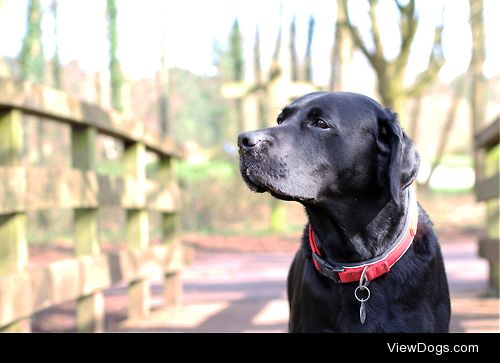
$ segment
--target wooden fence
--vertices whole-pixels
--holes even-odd
[[[490,269],[490,287],[498,292],[500,284],[499,280],[500,276],[499,259],[499,192],[500,194],[499,186],[500,176],[499,172],[500,140],[500,116],[475,136],[476,168],[476,180],[475,191],[477,200],[486,203],[486,235],[479,240],[479,255],[488,260]]]
[[[103,331],[104,307],[103,290],[119,282],[128,284],[129,318],[144,318],[150,310],[150,278],[161,273],[164,277],[164,295],[166,304],[177,304],[181,295],[182,246],[179,237],[179,190],[175,176],[175,161],[182,153],[171,139],[154,137],[145,131],[142,123],[125,120],[118,114],[75,99],[60,91],[27,83],[0,79],[0,331],[30,331],[30,315],[40,310],[73,299],[77,299],[76,323],[78,331]],[[36,267],[30,266],[27,239],[27,211],[66,207],[73,210],[73,236],[74,256]],[[21,162],[25,142],[24,115],[35,115],[39,121],[50,120],[66,124],[71,128],[71,167],[35,167]],[[102,206],[123,208],[125,216],[125,243],[115,252],[103,253],[99,239],[99,210]],[[96,139],[99,134],[105,134],[123,143],[123,176],[107,176],[96,173]],[[162,244],[150,245],[148,224],[148,211],[161,212]],[[158,170],[153,181],[146,177],[146,151],[150,151],[158,156]]]

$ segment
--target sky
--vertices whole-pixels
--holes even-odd
[[[244,38],[246,56],[251,57],[256,25],[260,28],[262,47],[262,60],[264,67],[269,65],[280,22],[280,0],[140,0],[117,0],[118,7],[119,49],[119,58],[127,77],[131,79],[149,78],[153,76],[159,66],[163,32],[165,35],[169,66],[187,69],[198,74],[213,75],[216,70],[214,63],[214,46],[225,48],[232,22],[238,17]],[[471,35],[468,20],[468,0],[442,0],[424,1],[417,1],[420,23],[407,73],[412,76],[425,69],[433,36],[434,26],[443,19],[444,23],[443,46],[447,62],[441,71],[440,78],[447,83],[467,69],[470,58]],[[61,60],[64,64],[76,59],[85,71],[92,73],[107,69],[107,45],[104,0],[59,0],[58,40]],[[294,15],[297,19],[298,49],[299,57],[303,57],[306,39],[308,18],[311,14],[317,19],[313,47],[314,82],[321,85],[327,84],[330,70],[330,53],[335,30],[336,0],[283,0],[283,18],[286,23]],[[26,25],[27,0],[5,0],[0,15],[0,55],[13,57],[19,54]],[[500,0],[485,0],[485,16],[487,57],[484,70],[488,78],[500,74],[500,47],[496,38],[500,35],[500,22],[496,19],[500,11]],[[399,45],[397,13],[392,0],[381,0],[380,13],[382,17],[381,30],[387,56],[395,56]],[[369,41],[367,9],[366,1],[356,0],[350,4],[353,22],[358,24],[365,38]],[[47,56],[52,55],[54,42],[52,17],[48,13],[43,17],[44,49]],[[353,59],[361,67],[366,66],[366,60],[359,54]],[[51,0],[42,0],[42,4],[48,4]]]

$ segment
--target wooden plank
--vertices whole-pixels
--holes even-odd
[[[56,261],[48,265],[47,267],[52,289],[51,294],[51,298],[52,304],[57,304],[66,301],[78,298],[81,294],[80,289],[80,268],[78,259],[74,258],[75,259],[67,259]]]
[[[26,235],[26,213],[15,211],[4,213],[0,210],[0,276],[5,274],[22,273],[26,268],[28,261],[28,249]],[[19,111],[12,110],[0,116],[0,165],[16,166],[22,164],[24,152],[24,133],[22,115]],[[20,304],[22,313],[17,321],[11,320],[5,330],[12,331],[29,331],[30,323],[25,312],[25,306],[21,300],[19,290],[24,280],[20,279],[19,286],[15,286],[13,281],[8,291],[0,291],[0,296],[4,294],[10,296]],[[16,173],[11,180],[0,179],[6,190],[0,193],[0,197],[10,201],[14,206],[21,207],[22,203],[19,199],[22,195],[24,184],[21,180],[23,175]],[[20,189],[17,193],[9,194],[12,189]],[[10,311],[0,310],[4,314],[9,315]],[[6,325],[0,321],[0,327]],[[17,187],[16,182],[21,182]],[[28,293],[24,298],[29,298]]]
[[[56,261],[44,266],[33,268],[27,271],[4,276],[0,276],[0,327],[7,325],[22,318],[42,309],[87,295],[95,291],[110,287],[118,283],[127,283],[157,276],[179,274],[183,268],[182,250],[180,246],[170,245],[156,245],[145,251],[123,251],[95,256],[87,256]]]
[[[169,213],[177,211],[180,205],[180,190],[178,186],[151,180],[146,180],[146,206],[147,210]],[[122,204],[124,207],[126,204],[130,205],[129,200],[124,200]]]
[[[134,280],[129,284],[128,289],[129,304],[128,317],[131,319],[143,319],[148,317],[150,313],[151,298],[150,285],[147,280]]]
[[[77,309],[76,324],[78,332],[104,332],[105,311],[104,298],[102,292],[98,292],[92,295],[81,297],[77,299]]]
[[[170,307],[179,307],[182,303],[182,277],[180,272],[175,272],[173,273],[169,273],[165,274],[164,281],[164,302],[165,306]]]
[[[125,232],[127,244],[130,249],[134,250],[138,249],[141,250],[147,248],[149,241],[149,226],[148,215],[147,211],[139,209],[128,209],[126,212],[126,227]]]
[[[86,170],[95,170],[96,162],[95,150],[96,146],[97,130],[91,127],[82,127],[76,126],[71,128],[71,139],[72,165],[74,168]]]
[[[493,176],[483,180],[477,181],[475,187],[476,201],[486,201],[494,198],[498,198],[499,194],[500,174],[498,173]]]
[[[15,109],[23,113],[70,124],[95,127],[99,132],[130,142],[143,142],[147,147],[161,155],[170,155],[182,157],[185,152],[170,138],[161,138],[156,135],[146,134],[143,127],[143,123],[136,120],[128,120],[115,111],[104,109],[96,105],[83,102],[59,90],[44,86],[30,83],[4,79],[0,79],[0,108]]]
[[[31,314],[30,294],[29,283],[29,275],[24,272],[10,275],[1,278],[0,289],[0,331],[2,331],[4,327],[13,323]]]
[[[12,214],[6,214],[0,215],[0,275],[10,273],[20,272],[27,266],[28,260],[28,252],[26,236],[26,215],[23,213],[16,213]]]
[[[182,290],[181,265],[175,272],[170,271],[164,275],[163,293],[165,306],[176,307],[181,305],[182,301]],[[162,235],[164,244],[172,246],[174,251],[182,251],[182,247],[180,238],[181,222],[178,213],[162,213]],[[177,165],[175,160],[171,158],[160,158],[158,174],[158,182],[169,186],[169,189],[176,190],[178,187],[176,176],[176,169]],[[183,261],[182,254],[178,259],[172,259]]]
[[[75,250],[76,256],[95,255],[100,254],[100,249],[98,237],[98,210],[95,208],[90,208],[86,209],[82,208],[74,209],[74,232]]]
[[[125,145],[123,160],[123,168],[125,178],[130,177],[138,183],[133,189],[126,181],[125,187],[127,195],[134,195],[138,203],[144,203],[146,199],[145,186],[146,188],[146,148],[144,144],[138,143]],[[149,242],[149,223],[147,210],[143,208],[126,209],[126,225],[125,230],[126,246],[129,251],[142,251],[148,248]],[[148,280],[140,278],[130,282],[128,287],[129,301],[129,318],[144,318],[149,315],[150,305],[150,285]]]
[[[0,166],[0,214],[20,212],[26,210],[27,179],[25,169],[18,167],[4,167]]]
[[[0,115],[0,165],[17,165],[21,164],[24,150],[24,135],[22,119],[22,112],[15,110],[11,110],[11,111]]]
[[[500,260],[500,240],[497,238],[492,238],[486,237],[479,240],[479,250],[478,252],[479,256],[489,260],[490,261],[498,263]]]
[[[170,213],[176,211],[180,203],[180,189],[175,185],[169,188],[169,185],[153,180],[145,180],[146,197],[136,192],[142,185],[137,179],[129,176],[121,177],[98,175],[94,172],[75,169],[32,167],[25,169],[21,167],[0,167],[0,192],[0,214],[22,212],[20,211],[53,208],[84,208],[109,207],[121,207],[131,209],[137,209],[144,208],[150,210]]]
[[[100,254],[100,248],[98,236],[98,208],[74,208],[74,232],[75,252],[76,256],[82,257],[80,260],[80,268],[81,289],[84,296],[80,296],[77,301],[76,314],[76,319],[77,331],[82,332],[97,332],[104,331],[104,297],[98,286],[92,285],[88,286],[84,283],[90,281],[94,282],[99,281],[100,273],[103,269],[90,268],[85,268],[89,264],[94,267],[96,260],[90,257]],[[92,127],[72,127],[72,166],[83,171],[94,171],[96,166],[96,145],[97,129]],[[102,282],[102,286],[107,286],[110,282],[106,280]],[[93,278],[86,278],[86,274],[94,274]],[[108,277],[105,273],[103,277]]]
[[[500,116],[498,118],[477,134],[476,134],[474,138],[475,142],[475,149],[482,148],[487,150],[499,144],[500,142]]]
[[[181,223],[180,216],[176,213],[162,213],[162,229],[163,243],[167,244],[171,244],[180,243],[180,237]]]
[[[157,185],[164,185],[168,186],[167,192],[170,192],[169,199],[165,197],[162,199],[159,198],[159,204],[167,205],[172,204],[173,206],[180,205],[180,194],[176,176],[177,161],[172,158],[160,158],[157,176]],[[162,231],[163,243],[175,243],[179,238],[181,230],[180,218],[173,207],[171,211],[163,209],[164,213],[162,213]]]

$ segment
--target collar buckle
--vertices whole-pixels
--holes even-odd
[[[333,265],[321,257],[315,252],[312,252],[313,259],[315,260],[316,264],[320,273],[326,277],[332,280],[336,283],[341,283],[339,273],[344,271],[346,269],[342,266],[338,265]]]

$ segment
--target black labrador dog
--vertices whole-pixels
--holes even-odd
[[[242,133],[238,139],[241,175],[251,190],[258,192],[267,192],[279,199],[298,202],[304,205],[309,220],[300,247],[290,268],[288,279],[288,296],[290,308],[289,332],[448,332],[450,316],[450,298],[441,251],[429,217],[415,201],[411,185],[417,174],[419,166],[419,156],[413,143],[399,127],[396,114],[368,97],[359,94],[316,92],[301,97],[284,108],[277,118],[277,126],[261,130]]]

